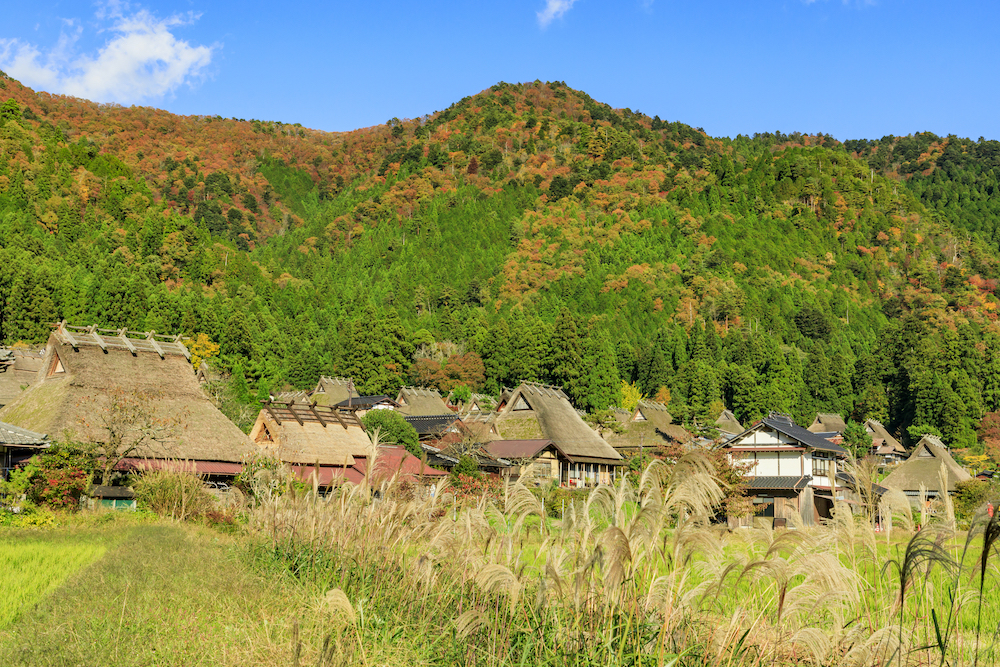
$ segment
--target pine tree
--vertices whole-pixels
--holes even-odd
[[[620,389],[621,381],[615,361],[615,349],[605,332],[592,330],[584,345],[583,364],[584,372],[580,379],[576,395],[570,395],[576,405],[590,412],[601,410],[618,405],[621,401]]]
[[[570,396],[575,393],[575,386],[582,373],[582,355],[576,320],[565,306],[557,317],[549,348],[549,358],[546,364],[550,380],[555,384],[562,386]]]

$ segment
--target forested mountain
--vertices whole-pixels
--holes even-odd
[[[285,386],[308,387],[322,374],[353,375],[363,391],[391,393],[405,382],[494,392],[523,378],[561,384],[581,407],[596,411],[617,403],[622,379],[667,402],[677,420],[705,423],[727,405],[745,422],[777,409],[808,423],[817,410],[881,419],[896,433],[937,429],[954,444],[979,448],[976,431],[985,415],[1000,408],[996,285],[999,277],[996,142],[917,136],[841,143],[825,135],[768,135],[714,139],[695,127],[601,104],[562,83],[501,84],[434,114],[349,133],[329,134],[280,123],[178,116],[146,108],[124,108],[38,93],[2,77],[0,135],[0,339],[40,342],[55,319],[207,336],[221,346],[218,364],[232,374],[229,401],[245,403]]]

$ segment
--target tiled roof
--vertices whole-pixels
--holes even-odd
[[[848,452],[843,448],[816,434],[811,432],[792,421],[790,417],[778,414],[773,414],[762,420],[765,425],[796,440],[809,447],[846,456]]]
[[[17,446],[43,446],[49,444],[47,435],[37,433],[24,429],[2,422],[0,422],[0,445]]]
[[[807,487],[811,480],[811,476],[761,476],[748,479],[748,488],[758,490],[776,490],[780,489],[787,490],[801,490]]]
[[[336,407],[359,409],[368,409],[381,403],[388,403],[397,406],[396,402],[388,396],[384,395],[378,395],[376,396],[363,396],[346,399],[336,404]]]
[[[405,421],[411,425],[417,431],[418,435],[432,435],[442,433],[458,420],[458,415],[453,413],[448,414],[425,416],[412,416],[404,415]]]
[[[496,440],[489,443],[485,447],[491,456],[508,459],[513,459],[532,458],[548,446],[553,444],[551,440],[543,439],[533,439],[529,440]]]

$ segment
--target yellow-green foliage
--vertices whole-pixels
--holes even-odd
[[[630,411],[635,409],[639,401],[644,399],[645,397],[637,382],[629,383],[622,379],[621,387],[622,403],[622,407]]]
[[[106,539],[101,535],[90,535],[82,536],[66,532],[30,532],[12,529],[0,529],[0,630],[15,622],[21,614],[57,588],[73,573],[101,557],[107,549]]]

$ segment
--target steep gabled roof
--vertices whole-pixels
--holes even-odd
[[[723,433],[733,435],[737,435],[743,432],[744,428],[740,423],[732,411],[725,408],[715,422],[717,428]]]
[[[80,327],[61,327],[49,337],[46,355],[33,385],[0,410],[0,420],[22,428],[60,438],[100,441],[108,437],[107,432],[95,425],[94,412],[105,409],[110,395],[116,392],[147,394],[155,397],[149,404],[156,419],[180,424],[164,443],[150,443],[135,455],[143,457],[239,462],[254,451],[249,439],[214,406],[202,390],[188,360],[186,348],[172,337],[131,338],[133,331],[111,337],[103,329],[81,334]]]
[[[319,381],[310,398],[314,402],[320,405],[335,405],[352,397],[356,398],[360,396],[351,378],[339,377],[321,376]]]
[[[664,404],[654,401],[644,400],[639,401],[635,409],[630,412],[616,409],[614,415],[624,428],[622,434],[606,433],[605,438],[613,447],[623,449],[638,449],[644,447],[653,447],[673,442],[686,443],[693,441],[694,436],[679,424],[672,423],[672,417]]]
[[[623,459],[610,444],[605,441],[582,419],[560,387],[525,382],[512,392],[498,419],[498,426],[503,437],[509,437],[512,430],[528,431],[524,426],[533,421],[537,426],[538,435],[529,436],[530,439],[542,438],[552,440],[568,459],[575,462],[617,464]]]
[[[733,438],[724,445],[728,447],[738,447],[741,440],[751,433],[765,428],[769,428],[797,441],[802,445],[806,447],[839,455],[847,456],[848,452],[843,448],[818,435],[811,432],[795,423],[789,416],[777,413],[772,414]]]
[[[939,470],[944,466],[949,492],[954,492],[956,483],[969,480],[973,477],[956,463],[947,449],[936,436],[925,435],[916,446],[907,460],[899,464],[881,483],[885,487],[899,489],[905,491],[918,491],[922,483],[928,490],[940,492]]]
[[[889,450],[905,454],[905,450],[898,440],[891,435],[880,421],[873,419],[866,419],[865,424],[866,430],[871,434],[874,440],[882,440],[882,447],[888,446],[887,454]]]
[[[436,389],[425,387],[416,387],[408,386],[400,389],[396,402],[399,406],[398,411],[402,414],[412,416],[427,416],[440,415],[451,412],[439,393]]]
[[[814,433],[837,433],[842,434],[846,428],[846,424],[840,414],[832,413],[817,413],[813,423],[806,429]]]

